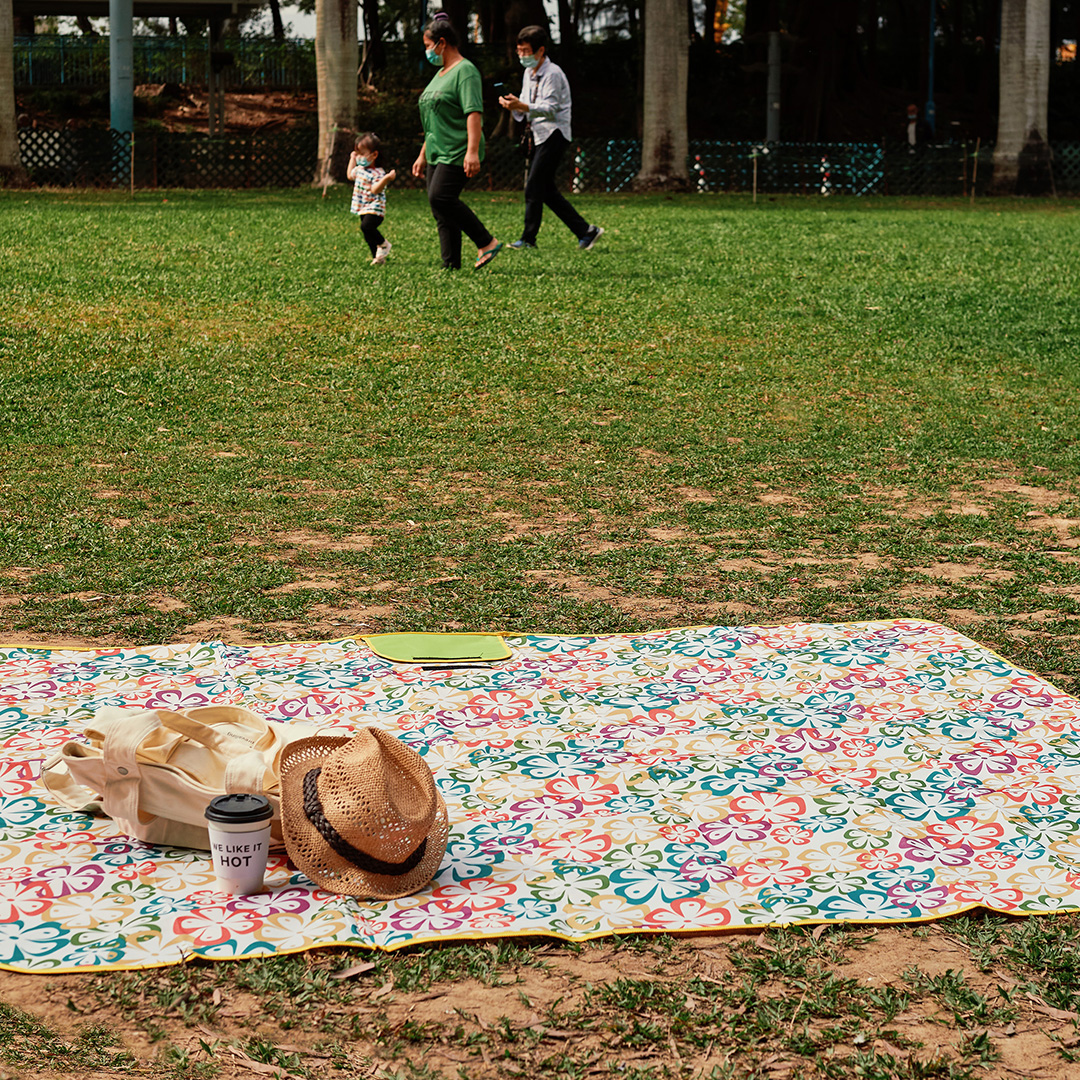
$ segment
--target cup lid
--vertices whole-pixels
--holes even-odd
[[[273,811],[269,801],[265,796],[245,793],[234,793],[216,797],[208,804],[204,815],[207,820],[227,824],[238,824],[268,820],[273,817]]]

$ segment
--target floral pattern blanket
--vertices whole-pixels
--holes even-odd
[[[1014,914],[1074,910],[1080,906],[1080,702],[949,628],[921,621],[684,628],[613,637],[507,636],[513,658],[488,667],[455,671],[379,660],[362,640],[239,647],[212,641],[122,650],[0,647],[0,967],[38,972],[157,966],[197,956],[222,960],[345,944],[391,948],[419,942],[534,933],[579,940],[616,932],[683,931],[829,921],[878,922],[935,918],[978,906]],[[321,890],[274,855],[262,896],[234,897],[217,892],[206,852],[153,848],[119,834],[111,821],[59,808],[38,781],[41,765],[103,705],[180,708],[216,703],[240,704],[276,721],[317,723],[335,735],[375,722],[417,748],[430,764],[449,808],[452,835],[436,879],[417,895],[390,902],[362,903]]]

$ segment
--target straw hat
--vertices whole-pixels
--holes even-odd
[[[281,754],[282,830],[287,851],[294,864],[315,883],[330,891],[359,898],[390,899],[414,893],[427,884],[436,873],[447,844],[448,818],[445,803],[437,790],[431,770],[417,752],[378,727],[365,727],[353,737],[311,737],[290,743]]]

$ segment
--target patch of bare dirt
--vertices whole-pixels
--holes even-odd
[[[1028,622],[1041,623],[1054,621],[1063,617],[1061,613],[1057,611],[1049,609],[1042,609],[1037,611],[1007,615],[1001,617],[1003,621],[1010,622]]]
[[[844,574],[843,582],[829,578],[817,580],[819,584],[839,584],[850,581],[863,571],[889,568],[894,565],[892,560],[870,553],[863,553],[853,556],[837,556],[826,558],[814,555],[799,555],[773,552],[766,550],[758,550],[745,557],[716,560],[712,565],[718,569],[728,572],[757,573],[770,575],[797,567],[825,567],[831,572],[840,572]]]
[[[95,649],[117,647],[125,647],[125,643],[118,639],[109,635],[102,635],[91,638],[23,631],[0,631],[0,644],[7,646],[59,649]],[[126,643],[131,646],[136,643]]]
[[[632,452],[641,460],[645,462],[659,464],[672,464],[676,459],[671,455],[659,452],[649,448],[635,448]]]
[[[693,534],[687,529],[678,527],[666,528],[662,527],[646,528],[645,531],[646,535],[655,540],[662,542],[673,542],[680,541],[692,538]]]
[[[970,609],[946,609],[944,613],[953,624],[970,623],[1003,622],[1009,624],[1040,624],[1059,620],[1065,617],[1059,611],[1044,609],[1032,612],[998,615],[980,613]],[[1021,636],[1036,632],[1012,625],[1011,634]]]
[[[678,604],[665,598],[653,597],[640,597],[619,593],[606,587],[592,584],[580,577],[558,571],[541,569],[525,571],[526,576],[546,583],[580,601],[605,603],[625,613],[645,618],[677,618],[682,610]]]
[[[997,479],[983,482],[979,485],[984,492],[991,495],[1010,494],[1019,496],[1038,507],[1051,508],[1072,497],[1070,493],[1056,491],[1037,486],[1024,485],[1005,479]]]
[[[716,611],[735,616],[744,616],[758,609],[753,605],[737,601],[727,601],[716,605]]]
[[[37,575],[47,572],[47,570],[55,570],[60,568],[55,566],[47,567],[25,567],[19,566],[9,568],[0,572],[0,577],[9,579],[22,584],[26,584],[33,580]]]
[[[1080,554],[1057,550],[1046,551],[1046,554],[1052,557],[1057,561],[1061,563],[1073,565],[1080,565]]]
[[[589,554],[601,554],[616,550],[621,550],[633,545],[623,542],[617,542],[602,540],[584,542],[582,546],[583,550]]]
[[[702,503],[709,504],[717,502],[717,496],[707,490],[686,486],[679,486],[674,489],[685,501],[693,503]]]
[[[265,131],[314,126],[317,122],[317,101],[314,93],[273,91],[263,92],[228,91],[224,96],[225,130]],[[156,117],[165,129],[172,131],[206,132],[208,125],[208,102],[204,91],[182,88],[168,84],[142,84],[136,88],[136,111]]]
[[[533,537],[547,537],[560,535],[570,531],[578,532],[588,528],[588,525],[581,525],[580,529],[569,530],[565,526],[578,524],[582,521],[577,515],[562,515],[562,520],[557,522],[551,517],[525,519],[514,513],[508,512],[491,512],[487,516],[498,521],[501,528],[506,531],[493,539],[498,543],[511,543]]]
[[[929,600],[943,597],[948,595],[948,590],[936,585],[916,583],[910,583],[901,587],[896,594],[899,599]]]
[[[978,578],[989,581],[1012,581],[1016,576],[1014,572],[1000,569],[989,569],[977,563],[936,562],[927,567],[911,567],[912,572],[919,573],[931,578],[953,582],[961,582],[971,578]]]
[[[767,506],[783,506],[795,508],[792,512],[797,515],[806,512],[806,504],[803,499],[798,496],[780,491],[768,490],[766,484],[755,483],[755,487],[767,490],[759,490],[756,501]]]
[[[374,536],[366,534],[350,534],[339,537],[307,530],[296,530],[273,535],[273,540],[280,544],[292,545],[311,550],[337,552],[362,551],[372,549],[377,542]]]
[[[194,642],[218,640],[228,644],[246,645],[254,643],[249,635],[239,629],[248,622],[242,618],[220,616],[215,618],[188,624],[183,631],[182,640]]]
[[[164,613],[185,610],[189,607],[187,604],[177,598],[164,594],[156,594],[147,600],[147,606],[154,610]]]
[[[1013,988],[1018,984],[1009,974],[1001,971],[980,972],[966,948],[940,926],[930,925],[924,932],[928,936],[918,939],[910,929],[886,928],[878,930],[869,944],[845,954],[848,962],[838,968],[837,973],[873,987],[889,986],[919,994],[904,974],[917,971],[929,977],[962,974],[965,984],[994,1004],[1002,1002],[997,987]],[[987,1030],[1000,1056],[1000,1061],[986,1065],[980,1075],[994,1077],[1022,1076],[1031,1080],[1072,1080],[1076,1075],[1075,1066],[1062,1059],[1053,1037],[1072,1034],[1074,1014],[1052,1009],[1039,999],[1018,993],[1013,998],[1021,1003],[1021,1013],[1008,1032],[1003,1026]],[[944,1052],[953,1051],[965,1033],[953,1027],[953,1015],[928,998],[921,998],[892,1021],[906,1039],[919,1040],[923,1045],[914,1055],[924,1061]]]
[[[1071,518],[1046,515],[1035,512],[1030,512],[1023,521],[1018,523],[1018,527],[1024,530],[1048,530],[1052,532],[1060,544],[1065,547],[1080,548],[1080,537],[1073,534],[1080,530],[1080,518]]]
[[[313,628],[317,629],[321,626],[332,626],[336,628],[346,625],[367,631],[393,615],[396,609],[391,605],[362,605],[343,607],[334,607],[329,605],[317,604],[310,609],[310,614],[316,621]]]
[[[1025,500],[1035,507],[1019,525],[1026,529],[1050,528],[1063,540],[1069,540],[1069,530],[1080,525],[1080,520],[1057,517],[1043,513],[1074,497],[1071,493],[1023,484],[1007,479],[995,479],[978,484],[979,494],[973,496],[970,492],[954,489],[938,498],[915,497],[905,488],[887,488],[875,485],[865,485],[852,499],[873,499],[893,504],[884,514],[914,520],[932,517],[939,513],[951,515],[987,517],[1000,497],[1009,495]]]
[[[745,977],[732,962],[729,947],[748,941],[746,932],[679,936],[668,953],[622,947],[608,939],[574,950],[542,945],[529,965],[501,965],[494,985],[467,978],[437,982],[422,991],[403,992],[360,968],[346,983],[352,999],[292,1012],[288,1029],[265,1010],[262,999],[238,990],[214,993],[219,1006],[207,1022],[186,1024],[173,1009],[165,1012],[150,1000],[137,1001],[126,1015],[94,994],[95,975],[32,976],[0,971],[0,999],[43,1020],[70,1043],[86,1024],[99,1024],[117,1035],[137,1062],[135,1072],[153,1074],[165,1046],[188,1052],[193,1063],[209,1061],[209,1047],[222,1080],[240,1080],[274,1073],[245,1056],[240,1047],[254,1036],[300,1059],[309,1075],[329,1075],[325,1030],[336,1030],[333,1042],[348,1059],[352,1075],[396,1075],[405,1055],[448,1077],[465,1070],[478,1080],[499,1080],[565,1054],[582,1074],[615,1075],[634,1067],[661,1075],[709,1076],[734,1064],[732,1075],[819,1076],[814,1059],[780,1049],[791,1029],[763,1027],[757,1049],[721,1038],[700,1048],[661,1036],[666,1017],[644,998],[633,1016],[603,1000],[598,991],[623,980],[686,996],[683,1007],[692,1013],[706,1004],[688,985],[693,978],[732,989]],[[1072,1039],[1075,1014],[1049,1007],[1002,970],[980,971],[966,948],[941,926],[880,928],[823,963],[839,979],[854,980],[869,995],[889,987],[910,995],[906,1009],[882,1027],[899,1045],[883,1036],[860,1045],[906,1062],[959,1062],[962,1041],[982,1029],[960,1027],[949,1009],[913,981],[915,975],[958,978],[993,1007],[1004,1003],[997,989],[1004,986],[1020,1009],[1014,1021],[986,1029],[998,1059],[981,1063],[977,1074],[987,1080],[1075,1080],[1075,1066],[1060,1056],[1060,1041]],[[779,976],[757,986],[759,1001],[791,997],[791,986]],[[850,1059],[854,1046],[825,1038],[827,1059]],[[837,1020],[803,1016],[808,1035],[820,1035]],[[638,1021],[644,1038],[624,1039],[630,1020]],[[776,952],[768,937],[754,933],[753,945]],[[316,969],[326,962],[316,951],[307,960]],[[34,1080],[60,1075],[35,1070]],[[659,1022],[661,1038],[647,1034]],[[734,1026],[746,1005],[729,1018]],[[408,1030],[410,1044],[397,1034]]]
[[[325,574],[312,573],[309,577],[291,582],[265,591],[270,595],[285,595],[303,591],[322,590],[337,590],[345,587],[344,583],[338,578],[329,573]]]
[[[1044,584],[1038,587],[1039,592],[1049,595],[1065,596],[1074,599],[1080,599],[1080,585],[1061,586]]]
[[[971,609],[955,609],[951,608],[943,610],[949,625],[954,626],[983,623],[994,620],[992,616],[979,613]]]

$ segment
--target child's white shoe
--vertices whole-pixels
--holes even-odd
[[[373,260],[372,265],[379,265],[385,263],[393,245],[388,241],[384,241],[384,243],[378,246]]]

